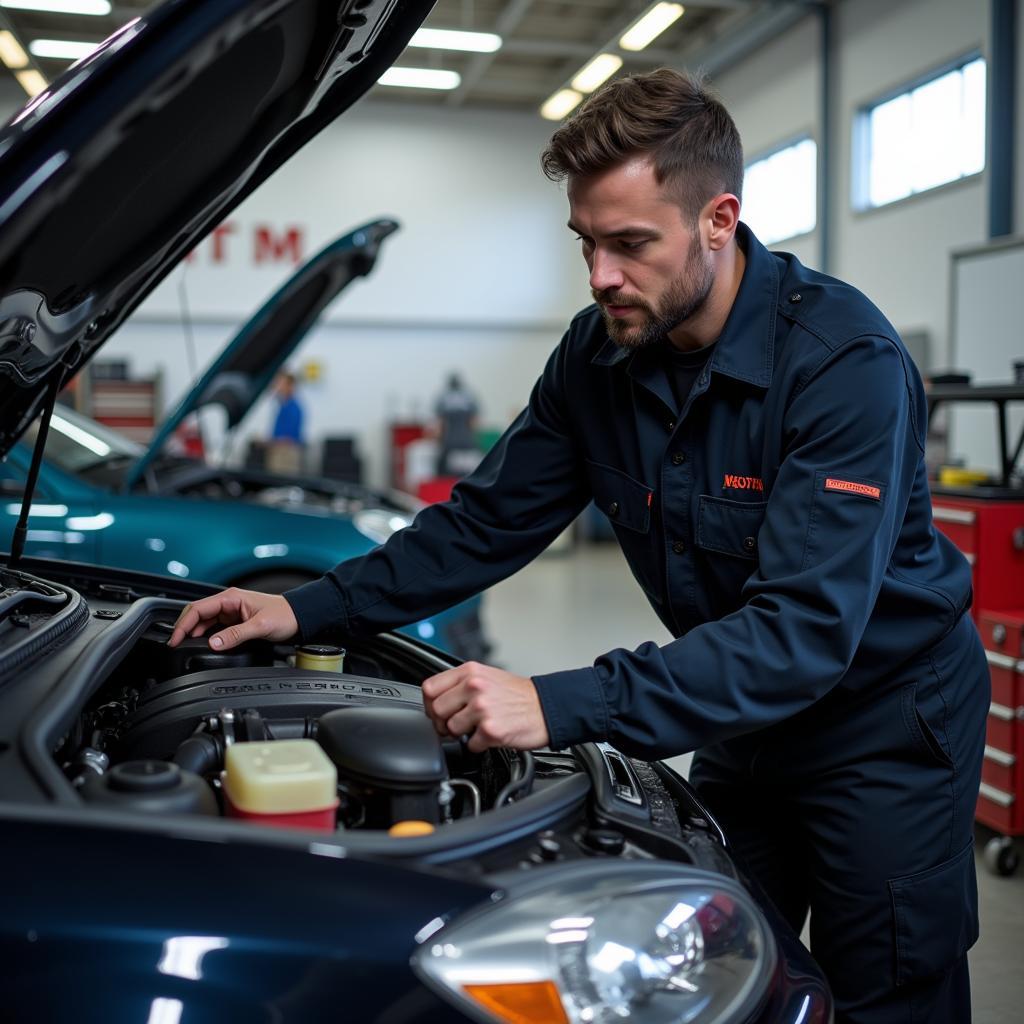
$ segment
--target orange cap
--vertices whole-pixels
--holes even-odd
[[[405,820],[397,822],[390,827],[388,831],[389,835],[395,837],[412,837],[428,835],[434,833],[434,826],[430,823],[426,821],[412,819],[414,820]]]

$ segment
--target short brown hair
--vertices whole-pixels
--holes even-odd
[[[678,191],[683,211],[694,218],[709,199],[723,191],[741,197],[744,167],[742,145],[735,123],[719,99],[712,94],[703,78],[665,68],[645,74],[631,75],[611,82],[592,95],[572,117],[556,130],[540,159],[545,175],[556,182],[571,176],[585,177],[607,170],[636,155],[650,154],[657,182]]]

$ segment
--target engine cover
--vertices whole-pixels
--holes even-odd
[[[416,686],[348,674],[298,670],[285,667],[250,667],[208,670],[170,679],[152,686],[141,694],[134,709],[121,723],[119,738],[124,757],[170,758],[176,749],[194,730],[199,721],[224,709],[239,711],[253,707],[267,720],[301,717],[317,718],[332,710],[346,707],[374,705],[422,709],[421,690]]]

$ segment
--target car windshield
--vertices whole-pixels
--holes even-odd
[[[145,452],[145,448],[108,427],[62,406],[57,406],[52,416],[45,452],[47,460],[67,472],[75,474],[89,473],[99,467],[116,468],[121,472]],[[37,420],[25,434],[28,445],[35,445],[39,425]]]

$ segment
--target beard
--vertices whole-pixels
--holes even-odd
[[[656,306],[647,303],[639,298],[610,290],[592,291],[592,296],[601,307],[608,334],[616,344],[625,349],[634,350],[662,343],[670,331],[697,313],[704,307],[714,282],[714,272],[710,257],[705,257],[698,235],[691,242],[683,272],[671,282]],[[631,306],[644,317],[638,324],[611,316],[605,308],[609,305]]]

